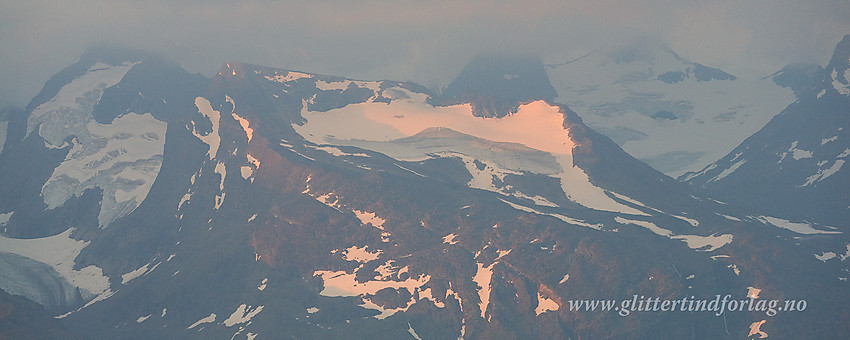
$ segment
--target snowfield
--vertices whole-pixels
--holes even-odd
[[[369,149],[403,161],[414,161],[437,157],[441,152],[451,156],[453,152],[469,152],[468,146],[448,142],[438,146],[428,145],[426,154],[416,141],[404,140],[430,129],[446,129],[492,143],[510,143],[514,157],[507,157],[503,152],[496,156],[491,152],[474,155],[483,160],[501,163],[512,171],[524,171],[553,176],[559,180],[566,197],[571,201],[593,209],[635,214],[644,214],[637,210],[619,203],[609,197],[603,189],[592,184],[587,175],[582,169],[573,165],[572,152],[575,143],[569,136],[569,130],[563,127],[564,115],[559,107],[550,105],[543,101],[537,101],[521,105],[517,113],[501,118],[482,118],[473,115],[471,105],[467,104],[440,107],[427,104],[425,95],[398,88],[395,91],[406,91],[408,99],[393,100],[390,104],[371,102],[351,104],[341,108],[324,112],[310,112],[305,104],[301,112],[307,123],[292,126],[303,137],[312,143],[359,147]],[[493,188],[480,180],[471,181],[470,186],[488,190]],[[552,162],[533,162],[542,156]],[[520,162],[526,154],[532,162]],[[512,159],[507,163],[504,158]]]
[[[98,62],[85,73],[62,87],[54,98],[38,106],[27,120],[27,135],[37,130],[48,148],[69,148],[67,140],[71,138],[70,149],[65,159],[54,171],[42,188],[44,201],[50,209],[61,206],[72,197],[81,195],[85,190],[97,187],[103,189],[103,198],[98,218],[99,225],[104,228],[117,219],[128,214],[140,205],[147,195],[160,169],[165,141],[166,123],[157,120],[149,113],[127,113],[119,116],[107,125],[94,121],[93,110],[105,89],[118,83],[135,63],[125,63],[116,67]]]
[[[80,288],[85,298],[88,299],[105,292],[110,288],[109,280],[100,268],[93,265],[78,269],[74,268],[76,256],[90,243],[86,241],[74,240],[70,236],[74,229],[70,228],[63,233],[48,237],[29,239],[14,239],[0,236],[0,248],[3,252],[23,256],[48,265],[52,267],[73,286]]]
[[[712,162],[724,156],[745,139],[757,131],[795,99],[791,90],[774,84],[771,79],[724,79],[698,80],[694,70],[696,65],[679,57],[676,53],[662,46],[632,46],[633,58],[624,58],[608,51],[597,51],[573,61],[547,67],[547,73],[558,95],[557,101],[566,104],[580,116],[588,126],[611,138],[632,156],[646,162],[658,170],[675,178],[687,172],[699,171]],[[681,75],[681,81],[661,80],[672,72]]]

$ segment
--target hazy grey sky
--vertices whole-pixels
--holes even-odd
[[[51,75],[74,62],[88,45],[101,42],[113,42],[153,52],[177,62],[190,71],[212,76],[225,61],[243,61],[263,65],[365,79],[412,80],[431,87],[447,84],[472,55],[483,52],[522,51],[541,55],[546,62],[557,63],[597,48],[620,44],[637,37],[653,37],[665,42],[686,59],[721,68],[742,77],[764,76],[791,62],[826,63],[837,41],[850,32],[850,0],[801,1],[789,0],[663,0],[500,1],[496,0],[385,1],[315,0],[282,1],[260,0],[1,0],[0,11],[0,105],[25,105]]]

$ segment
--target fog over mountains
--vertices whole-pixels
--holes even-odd
[[[473,56],[488,53],[527,53],[542,56],[546,64],[557,64],[596,51],[646,39],[663,42],[687,60],[720,69],[741,79],[762,78],[791,63],[825,64],[836,42],[850,29],[850,3],[843,0],[804,2],[792,0],[757,0],[748,2],[683,0],[674,3],[645,0],[564,1],[534,0],[516,3],[495,0],[457,1],[440,0],[427,2],[366,0],[355,2],[335,0],[313,1],[220,0],[212,1],[188,1],[76,0],[70,3],[62,0],[5,0],[0,6],[0,80],[0,108],[8,105],[25,106],[51,76],[78,58],[89,46],[103,42],[125,44],[157,54],[178,63],[191,72],[213,77],[223,61],[234,60],[362,79],[389,79],[418,82],[434,90],[448,85]]]

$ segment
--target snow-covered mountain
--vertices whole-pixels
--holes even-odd
[[[850,36],[846,36],[838,45],[818,84],[801,95],[799,100],[790,105],[755,134],[747,139],[727,155],[698,172],[686,174],[681,179],[728,203],[755,208],[765,213],[799,222],[817,222],[846,230],[850,225],[850,170],[843,166],[850,156],[850,58]]]
[[[423,339],[558,338],[745,338],[755,329],[779,337],[837,337],[847,332],[847,286],[793,234],[751,215],[747,210],[697,196],[687,184],[673,180],[629,155],[610,139],[592,130],[568,107],[551,100],[545,75],[529,60],[506,59],[485,67],[470,66],[452,91],[437,95],[416,84],[393,81],[366,81],[231,62],[224,65],[211,80],[144,53],[107,48],[88,52],[76,63],[54,76],[24,112],[10,115],[5,147],[0,154],[0,289],[40,303],[71,335],[81,338],[419,338]],[[630,299],[634,294],[673,299],[691,296],[709,299],[725,293],[736,299],[807,299],[806,313],[734,312],[718,318],[713,312],[630,313],[575,311],[569,306],[578,299]],[[542,88],[512,98],[511,86]],[[506,80],[489,88],[473,80],[482,78]],[[838,231],[814,229],[828,239]]]
[[[3,212],[0,216],[3,234],[0,238],[0,250],[4,259],[5,291],[23,295],[43,305],[49,312],[61,314],[75,309],[92,300],[109,296],[111,283],[98,264],[81,265],[81,254],[91,249],[89,240],[82,240],[80,235],[101,232],[118,220],[124,220],[142,206],[160,175],[165,151],[166,127],[169,122],[178,123],[180,119],[172,112],[180,107],[166,102],[201,89],[207,81],[201,76],[188,76],[178,67],[146,54],[109,47],[98,47],[90,50],[76,63],[52,77],[26,109],[26,113],[11,116],[6,147],[0,155],[0,204]],[[147,219],[159,215],[153,211],[142,209]],[[123,98],[129,99],[121,107],[110,103]]]
[[[685,60],[665,46],[642,40],[621,48],[595,51],[577,59],[554,65],[547,65],[546,70],[558,95],[557,101],[566,104],[576,111],[590,127],[609,137],[634,157],[673,177],[689,171],[696,171],[721,157],[768,122],[775,114],[794,100],[794,95],[784,82],[780,86],[769,77],[754,80],[742,79],[718,69]],[[801,72],[787,72],[794,75]]]

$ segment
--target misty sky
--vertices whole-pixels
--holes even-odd
[[[434,1],[367,1],[175,0],[1,0],[0,11],[0,105],[25,105],[52,74],[73,63],[89,44],[113,42],[157,53],[177,62],[190,71],[212,76],[225,61],[243,61],[262,65],[363,79],[412,80],[433,88],[447,84],[472,55],[485,52],[526,52],[541,55],[545,62],[558,63],[601,47],[623,44],[636,38],[664,41],[686,59],[722,69],[742,77],[763,77],[794,61],[826,64],[836,43],[850,30],[850,0],[796,1],[792,0],[702,1],[620,0]]]

